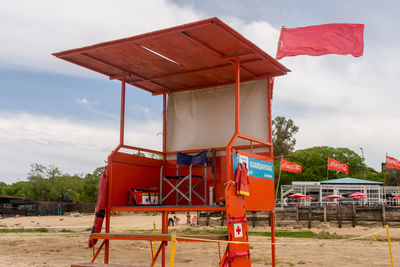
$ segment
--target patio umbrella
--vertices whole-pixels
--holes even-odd
[[[366,195],[361,195],[357,196],[353,196],[352,199],[365,199],[366,197]]]
[[[306,199],[312,200],[316,199],[310,196],[304,196],[299,198],[300,199]]]
[[[366,196],[367,195],[360,192],[356,192],[351,194],[348,196],[352,198],[358,197],[356,198],[365,198]]]
[[[324,198],[328,199],[340,199],[345,198],[343,196],[332,194],[334,195],[329,195]]]
[[[295,194],[288,196],[294,198],[299,198],[307,196],[301,193],[295,193]]]
[[[397,196],[390,198],[393,199],[400,199],[400,195],[397,195]]]

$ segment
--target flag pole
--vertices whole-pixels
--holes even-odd
[[[279,48],[279,47],[281,40],[282,33],[282,29],[284,29],[284,25],[282,25],[278,41],[278,45],[277,47],[275,60],[279,60],[277,59]],[[273,96],[274,78],[274,77],[272,77],[271,80],[271,100]]]
[[[384,183],[382,193],[382,205],[384,205],[385,201],[385,194],[386,178],[386,169],[387,155],[387,151],[386,154],[384,169]]]
[[[275,192],[275,203],[273,204],[276,204],[277,197],[278,193],[280,180],[281,172],[281,167],[283,156],[281,156],[280,159],[279,168],[279,172],[278,179]],[[274,206],[275,208],[275,205]]]
[[[328,158],[327,171],[327,184],[326,189],[327,197],[329,195],[328,191],[328,187],[329,173],[329,160]]]

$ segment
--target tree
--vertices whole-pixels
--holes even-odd
[[[333,171],[329,171],[329,179],[334,179],[349,176],[356,178],[363,178],[363,172],[365,165],[361,157],[353,151],[347,148],[336,148],[325,146],[319,146],[295,151],[291,156],[293,157],[290,160],[302,166],[302,173],[298,174],[283,172],[281,174],[281,184],[291,184],[292,181],[317,181],[326,180],[328,157],[333,158],[348,165],[350,170],[348,175]],[[368,171],[367,174],[367,179],[376,180],[381,180],[380,175],[373,174]],[[279,171],[279,160],[276,160],[275,170]]]
[[[286,156],[293,152],[296,142],[294,135],[299,131],[299,127],[294,124],[293,120],[287,118],[279,116],[272,121],[273,130],[272,128],[273,142],[274,156]]]

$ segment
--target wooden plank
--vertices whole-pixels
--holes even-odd
[[[91,239],[108,239],[131,240],[143,240],[164,241],[171,241],[171,234],[164,234],[142,233],[92,233],[90,236]],[[228,235],[219,235],[180,235],[177,237],[177,241],[197,242],[193,240],[191,238],[199,239],[214,240],[228,240]],[[206,240],[202,242],[207,242]]]

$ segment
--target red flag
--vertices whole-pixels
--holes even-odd
[[[328,158],[328,170],[334,170],[348,174],[349,171],[349,167],[344,163],[337,161],[331,158]]]
[[[286,160],[282,160],[281,162],[280,169],[284,171],[292,172],[297,173],[301,173],[302,168],[303,167],[297,164]]]
[[[386,167],[390,167],[395,169],[400,170],[400,160],[396,159],[392,157],[386,156]]]
[[[282,28],[278,46],[277,59],[289,56],[305,55],[316,56],[328,54],[336,54],[345,55],[350,54],[357,58],[363,54],[363,46],[364,48],[363,38],[364,24],[336,23],[338,24],[327,24],[296,28]]]

